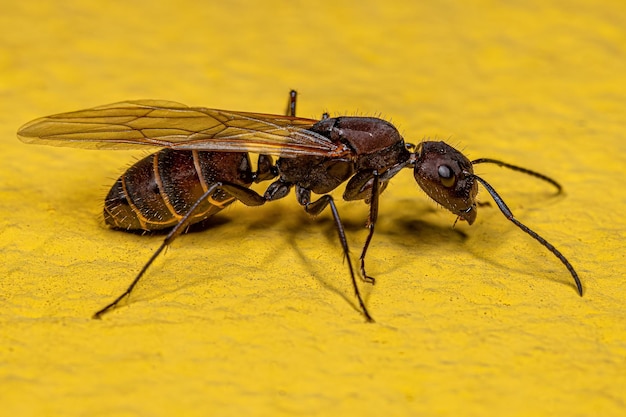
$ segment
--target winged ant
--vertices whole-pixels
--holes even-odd
[[[360,293],[343,225],[333,198],[329,193],[345,182],[344,201],[362,200],[370,206],[366,225],[369,230],[359,258],[361,279],[373,285],[375,280],[366,273],[365,258],[375,231],[380,195],[393,177],[405,168],[413,169],[415,180],[428,196],[471,226],[477,215],[476,197],[479,183],[488,191],[504,216],[546,248],[564,264],[574,280],[578,293],[583,294],[582,284],[574,268],[559,250],[516,218],[493,187],[473,171],[473,164],[491,163],[536,177],[553,185],[560,192],[562,187],[551,178],[531,170],[492,159],[483,158],[471,161],[453,147],[441,141],[425,141],[417,145],[406,143],[392,123],[373,117],[323,117],[321,121],[295,117],[296,91],[291,91],[287,116],[192,107],[175,102],[152,100],[128,101],[36,119],[20,127],[18,136],[23,142],[94,149],[130,149],[157,147],[163,149],[137,162],[116,181],[105,200],[104,219],[110,227],[128,231],[170,230],[163,241],[124,292],[93,315],[98,318],[116,307],[121,300],[128,296],[160,253],[191,225],[207,219],[236,200],[248,206],[256,206],[285,197],[295,188],[296,199],[308,214],[317,215],[330,207],[359,307],[367,321],[373,321]],[[251,184],[273,180],[262,195],[250,189]],[[257,169],[253,171],[249,153],[258,154]]]

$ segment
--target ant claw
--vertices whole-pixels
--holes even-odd
[[[362,280],[367,283],[375,286],[376,280],[374,277],[368,276],[363,270],[362,272]]]

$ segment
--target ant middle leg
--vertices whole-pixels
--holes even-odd
[[[296,196],[298,201],[304,208],[306,212],[312,215],[318,215],[328,206],[330,206],[336,228],[345,258],[348,264],[351,279],[356,297],[362,312],[368,322],[374,322],[362,298],[360,291],[358,287],[349,253],[349,249],[344,227],[333,199],[329,194],[323,195],[316,201],[311,201],[311,191],[300,187],[296,186]]]

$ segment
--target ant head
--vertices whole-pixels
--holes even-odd
[[[474,178],[472,164],[465,156],[455,149],[443,142],[426,141],[418,145],[414,157],[414,177],[419,186],[434,200],[463,220],[467,221],[470,225],[475,221],[477,212],[475,199],[477,192],[477,184]]]

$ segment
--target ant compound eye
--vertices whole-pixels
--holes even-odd
[[[444,187],[451,187],[455,184],[456,180],[455,174],[453,172],[451,168],[447,165],[440,165],[438,168],[438,172],[441,182]]]

